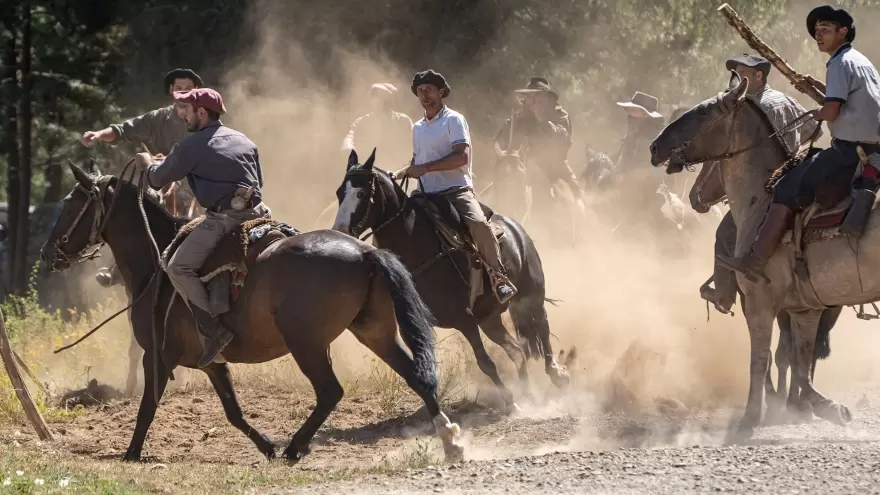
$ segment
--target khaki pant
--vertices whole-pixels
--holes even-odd
[[[207,211],[204,219],[187,237],[178,248],[168,263],[167,273],[172,284],[186,301],[213,315],[207,289],[198,276],[198,271],[206,261],[222,238],[231,232],[245,221],[270,215],[269,209],[261,203],[254,208],[238,211],[229,209],[219,213]]]
[[[463,190],[454,193],[444,194],[457,211],[468,228],[480,255],[488,266],[496,270],[503,270],[500,258],[499,245],[491,227],[486,218],[472,190]]]

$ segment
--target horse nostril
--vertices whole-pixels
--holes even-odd
[[[649,150],[652,157],[655,157],[657,152],[657,147],[656,143],[651,143]]]

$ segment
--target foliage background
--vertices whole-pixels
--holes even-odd
[[[288,177],[277,171],[287,188],[306,179],[331,200],[338,176],[315,173],[340,160],[334,152],[349,123],[363,110],[363,90],[382,75],[400,87],[399,107],[414,117],[421,112],[407,90],[412,72],[428,67],[442,71],[451,82],[454,93],[450,103],[467,115],[473,134],[480,139],[490,138],[507,114],[509,91],[523,84],[530,75],[547,75],[572,117],[576,136],[569,160],[576,171],[581,165],[585,141],[603,151],[614,152],[623,132],[623,119],[613,102],[627,100],[637,90],[659,96],[665,116],[677,105],[690,105],[718,91],[727,82],[723,61],[748,49],[716,12],[718,4],[701,0],[448,0],[282,1],[58,0],[6,0],[0,4],[0,114],[3,124],[0,146],[0,201],[9,201],[6,281],[12,292],[26,292],[29,270],[50,221],[31,226],[23,205],[57,202],[73,184],[64,164],[95,158],[105,170],[116,170],[133,149],[128,146],[81,147],[78,140],[84,130],[96,129],[166,104],[161,76],[172,67],[192,67],[208,84],[229,92],[230,123],[249,133],[262,148],[281,139],[286,147],[267,156],[283,164],[304,162],[312,169],[290,165],[300,173]],[[757,33],[801,71],[823,76],[823,59],[805,33],[804,18],[814,4],[805,0],[750,0],[732,4]],[[874,60],[880,55],[879,39],[864,28],[880,20],[877,0],[837,1],[852,11],[860,28],[856,46]],[[314,217],[316,195],[308,194],[282,205],[281,211],[300,223]],[[258,105],[279,99],[300,101],[294,110],[283,115]],[[775,73],[770,84],[789,91],[788,83]],[[259,115],[244,110],[251,106],[268,110]]]

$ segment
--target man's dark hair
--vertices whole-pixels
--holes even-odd
[[[220,116],[220,114],[214,111],[204,107],[195,107],[198,108],[202,108],[205,110],[209,120],[216,121],[214,120],[219,120]]]

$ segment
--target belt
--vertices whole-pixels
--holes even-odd
[[[880,141],[851,141],[835,138],[831,141],[834,143],[838,142],[843,143],[857,145],[871,145],[875,146],[880,145]]]
[[[226,210],[232,209],[231,202],[236,196],[240,196],[246,193],[247,188],[237,188],[231,195],[224,198],[207,210],[217,213]],[[259,205],[262,201],[258,198],[252,196],[245,204],[245,209],[252,209]]]

